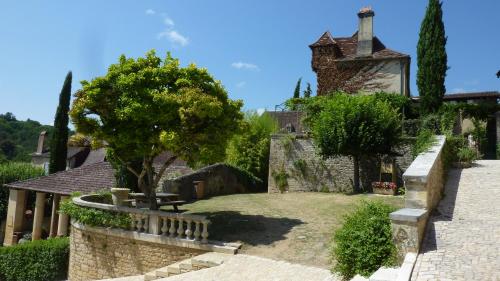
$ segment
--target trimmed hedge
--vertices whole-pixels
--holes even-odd
[[[69,256],[69,238],[54,238],[47,240],[39,240],[25,243],[13,246],[0,248],[0,280],[5,281],[42,281],[65,280],[67,276]]]
[[[337,261],[333,270],[340,273],[344,278],[348,280],[357,274],[367,277],[382,266],[388,266],[395,265],[397,260],[396,255],[397,251],[392,239],[391,222],[388,215],[396,209],[381,202],[371,202],[363,201],[361,205],[351,214],[345,217],[345,223],[334,235],[334,245],[332,249],[332,253],[333,259]]]

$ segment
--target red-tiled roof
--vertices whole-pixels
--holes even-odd
[[[348,60],[357,59],[356,52],[357,54],[358,32],[354,33],[351,37],[334,37],[327,31],[314,43],[310,45],[310,48],[321,46],[336,45],[340,51],[338,60]],[[388,48],[375,36],[373,38],[373,53],[371,58],[377,59],[392,58],[400,58],[409,57],[408,55],[392,50]],[[365,56],[363,59],[367,59]]]
[[[85,194],[92,193],[104,189],[109,189],[115,186],[114,170],[108,162],[101,162],[59,172],[45,176],[40,177],[23,181],[20,181],[3,185],[6,187],[18,189],[37,191],[41,192],[54,193],[64,195],[69,195],[74,192],[81,192]]]

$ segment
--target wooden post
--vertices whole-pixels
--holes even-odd
[[[51,217],[50,230],[49,237],[53,238],[54,237],[55,237],[57,233],[58,221],[58,214],[57,212],[59,208],[60,196],[59,194],[54,194],[53,196],[53,200]]]
[[[36,198],[34,215],[33,224],[32,237],[32,241],[38,240],[41,239],[42,230],[42,226],[44,217],[44,213],[45,205],[46,194],[42,192],[37,192],[36,194]]]
[[[21,232],[23,227],[25,210],[26,200],[26,191],[24,190],[10,189],[8,207],[6,226],[4,241],[4,246],[9,246],[17,244],[17,240],[14,236],[16,232]]]

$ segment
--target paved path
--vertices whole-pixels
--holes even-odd
[[[463,280],[500,281],[500,160],[483,160],[477,162],[476,167],[460,170],[451,170],[448,179],[445,189],[445,196],[429,220],[422,248],[422,252],[418,257],[411,280],[419,281],[424,280]]]

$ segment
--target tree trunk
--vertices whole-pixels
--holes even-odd
[[[354,192],[356,193],[360,193],[361,191],[360,187],[359,174],[359,157],[357,156],[353,156],[354,170],[354,177],[353,181],[354,185]]]
[[[138,182],[139,186],[144,193],[149,203],[149,208],[152,210],[157,210],[158,208],[156,197],[156,188],[154,178],[154,169],[152,165],[152,161],[144,161],[144,165],[143,168],[146,172],[144,176],[138,179]]]

